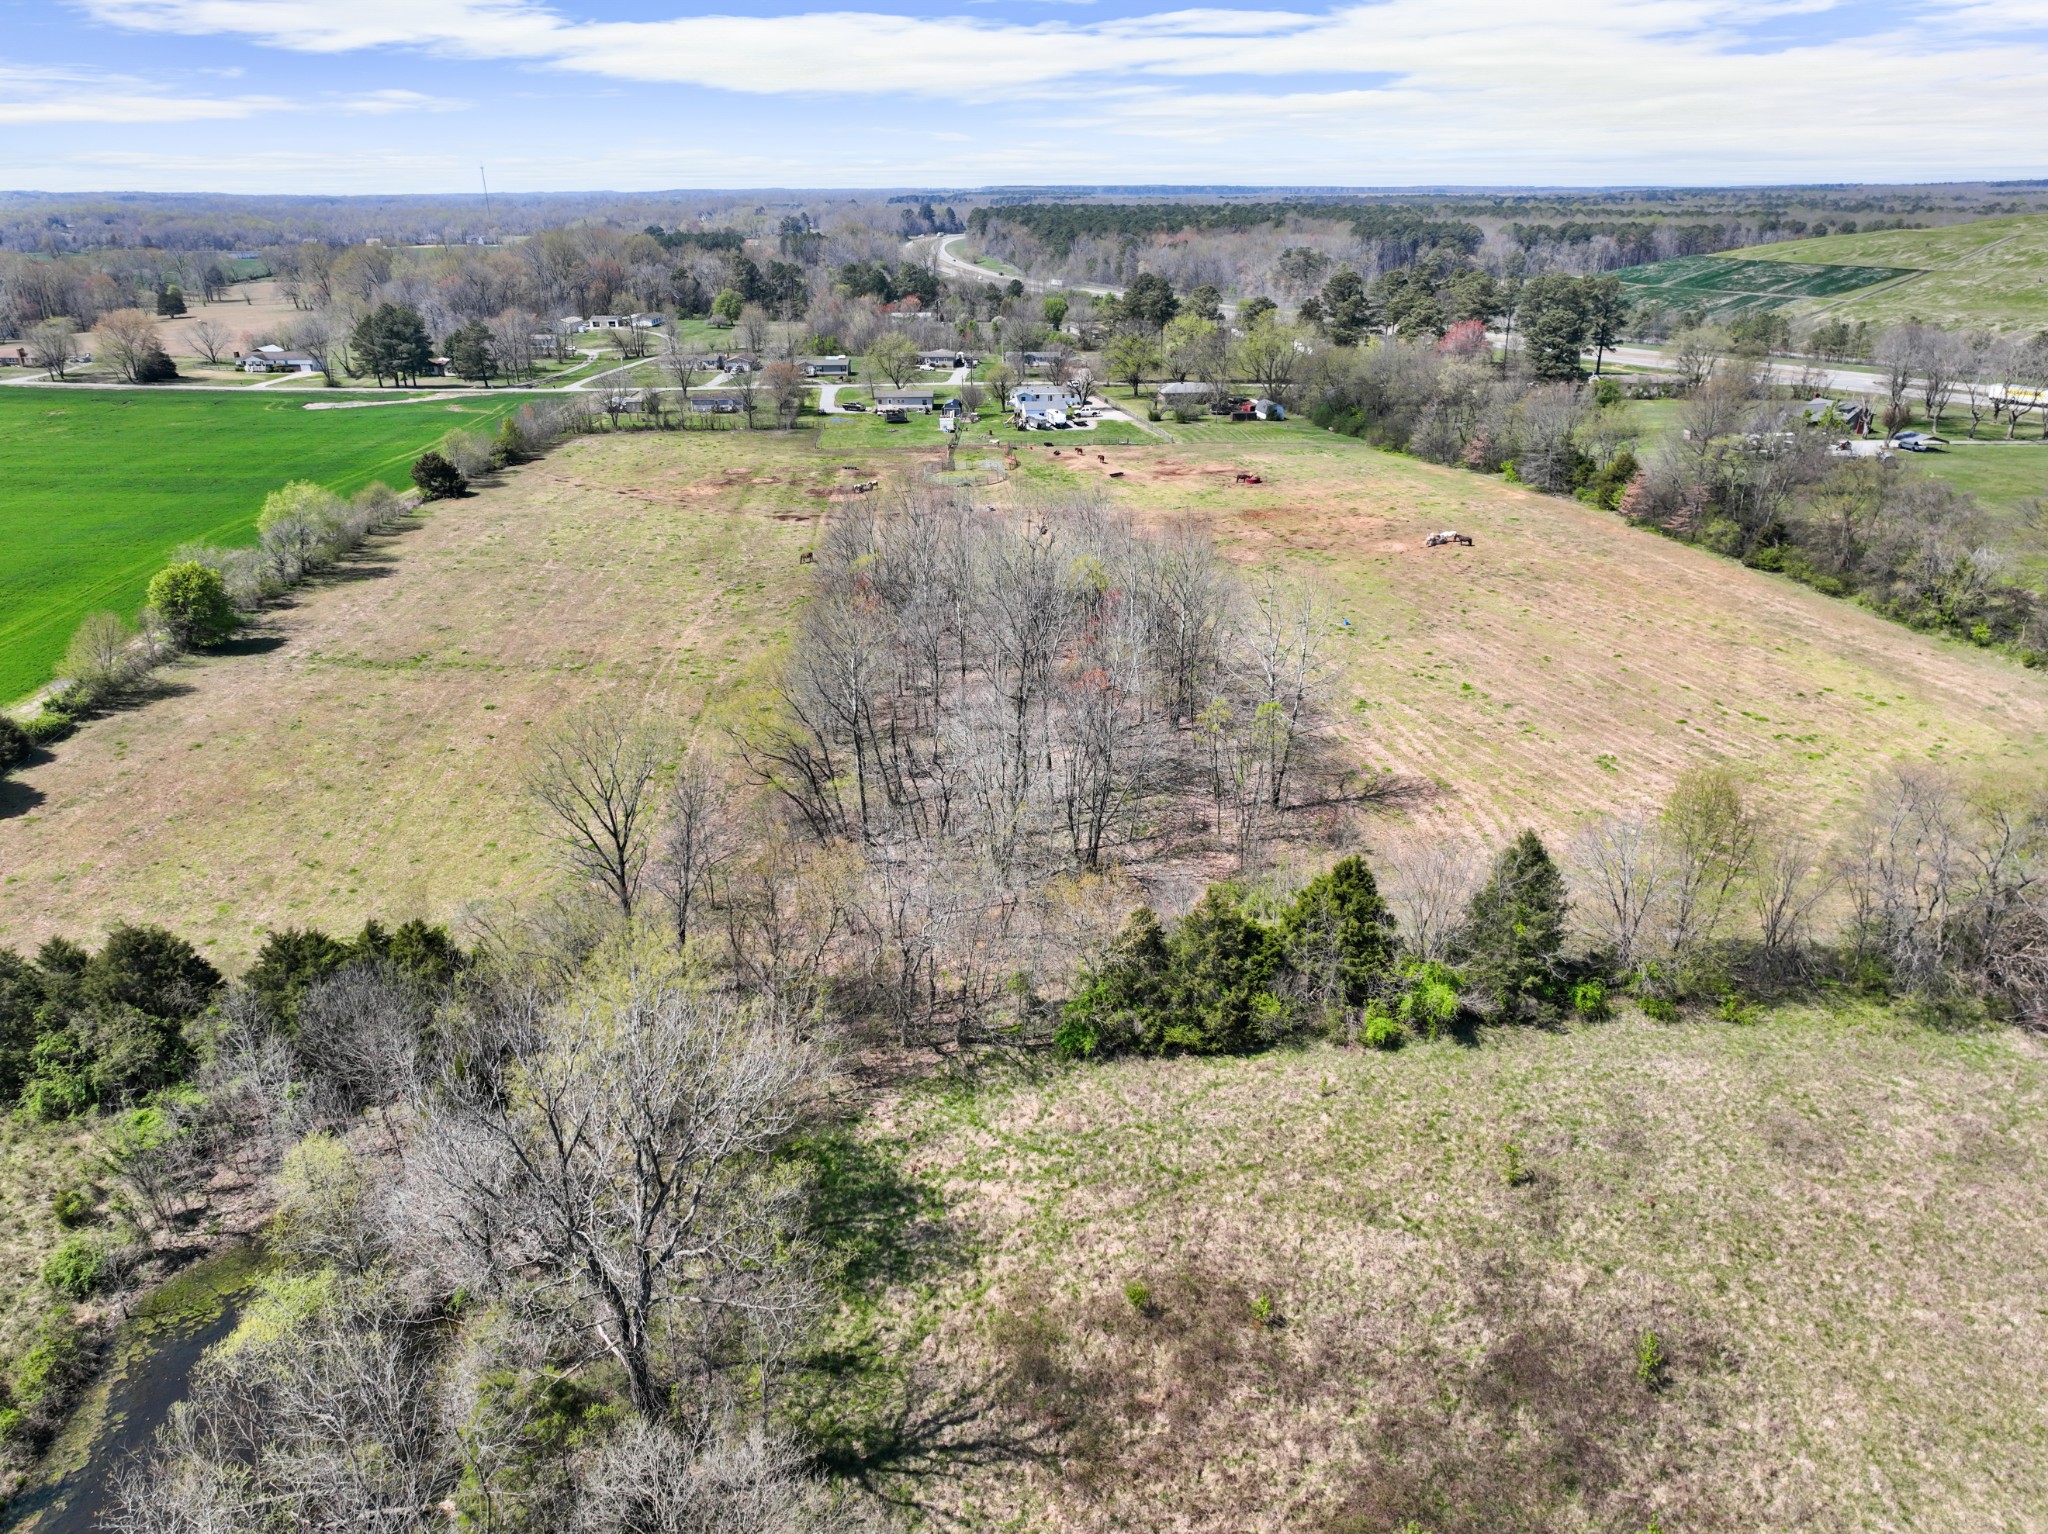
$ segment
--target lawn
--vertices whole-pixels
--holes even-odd
[[[180,542],[247,542],[264,495],[289,479],[312,479],[346,492],[379,477],[403,486],[411,460],[453,427],[486,424],[517,401],[308,411],[302,399],[265,395],[147,393],[11,387],[0,393],[0,633],[0,702],[15,700],[46,682],[83,614],[100,608],[133,615],[149,579]]]
[[[1752,1026],[1624,1021],[1554,1032],[1504,1029],[1384,1054],[1322,1046],[1242,1060],[1135,1061],[932,1082],[874,1113],[865,1134],[871,1183],[923,1216],[889,1264],[870,1263],[825,1349],[840,1396],[827,1443],[868,1453],[883,1487],[925,1508],[931,1527],[983,1530],[1362,1531],[1912,1529],[1927,1534],[2037,1529],[2048,1462],[2038,1383],[2048,1369],[2048,1223],[2038,1191],[2048,1173],[2048,1061],[2014,1033],[1947,1034],[1865,1007],[1784,1010]],[[948,1404],[981,1399],[1009,1412],[949,1429]]]

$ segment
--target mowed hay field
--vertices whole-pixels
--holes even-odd
[[[587,698],[615,691],[689,722],[711,701],[734,710],[773,661],[806,586],[798,558],[837,487],[859,477],[916,478],[930,450],[851,448],[825,434],[674,433],[580,439],[468,500],[435,506],[422,524],[266,621],[249,653],[185,662],[170,675],[178,694],[92,724],[0,792],[0,943],[27,948],[54,932],[92,935],[116,918],[159,920],[189,933],[232,966],[266,926],[457,914],[467,901],[528,894],[547,879],[541,837],[521,787],[532,741]],[[1627,527],[1609,515],[1304,428],[1214,428],[1173,447],[1028,446],[1011,481],[983,492],[993,504],[1078,489],[1111,497],[1144,521],[1209,528],[1232,557],[1311,584],[1328,605],[1339,727],[1356,759],[1427,785],[1411,814],[1430,828],[1492,846],[1527,824],[1563,840],[1584,817],[1661,796],[1682,769],[1701,760],[1734,763],[1794,818],[1831,830],[1882,764],[1904,757],[1994,772],[2035,771],[2048,744],[2048,679],[1995,655],[1924,637],[1783,581]],[[1426,532],[1450,525],[1475,535],[1474,548],[1423,550]],[[1233,484],[1246,465],[1266,483]]]
[[[1562,835],[1585,816],[1661,796],[1682,769],[1703,760],[1744,768],[1762,793],[1816,826],[1836,823],[1879,765],[1899,758],[1951,761],[1975,771],[2035,771],[2048,744],[2048,677],[1999,656],[1916,634],[1857,607],[1622,524],[1615,516],[1466,473],[1382,453],[1309,428],[1259,434],[1256,428],[1212,427],[1198,444],[1058,459],[1073,480],[1105,483],[1146,517],[1206,525],[1235,557],[1313,584],[1329,599],[1343,690],[1335,701],[1342,728],[1364,762],[1435,783],[1438,797],[1418,812],[1453,831],[1498,843],[1524,824]],[[1474,535],[1474,547],[1424,548],[1427,534],[1444,527]],[[1257,487],[1233,483],[1245,466],[1262,476]]]
[[[0,946],[28,949],[53,932],[95,934],[116,919],[164,921],[231,969],[252,951],[263,927],[316,923],[352,928],[368,917],[453,916],[469,901],[529,892],[546,877],[521,785],[532,741],[584,701],[612,693],[687,722],[775,652],[798,592],[797,559],[820,500],[820,462],[805,438],[752,437],[738,455],[733,434],[578,440],[471,499],[445,503],[264,622],[244,653],[186,661],[167,674],[174,694],[91,724],[0,790]]]
[[[1733,259],[1838,265],[1919,268],[1922,274],[1861,294],[1802,306],[1803,311],[1825,309],[1827,316],[1889,324],[1915,319],[1953,329],[1985,328],[2031,332],[2048,325],[2048,215],[1997,218],[1932,229],[1883,231],[1790,242],[1731,253]]]
[[[892,1206],[925,1212],[911,1239],[855,1274],[823,1367],[841,1387],[867,1370],[865,1398],[828,1430],[835,1451],[944,1528],[1313,1532],[1499,1534],[1512,1530],[1886,1530],[1949,1534],[2048,1529],[2048,1434],[2040,1382],[2048,1375],[2048,1064],[2035,1041],[2007,1032],[1951,1036],[1872,1014],[1790,1010],[1754,1026],[1617,1022],[1559,1032],[1511,1029],[1384,1054],[1324,1046],[1239,1060],[1129,1061],[1007,1082],[935,1082],[879,1114],[863,1133]],[[1007,1428],[950,1416],[969,1401],[997,1408]]]
[[[488,428],[512,404],[496,401],[306,410],[304,399],[216,393],[189,394],[13,386],[0,390],[0,704],[10,703],[46,683],[82,616],[100,608],[133,618],[149,580],[177,545],[189,541],[250,542],[264,495],[291,479],[310,479],[347,492],[378,478],[406,488],[411,460],[452,428]]]

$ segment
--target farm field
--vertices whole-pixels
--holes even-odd
[[[2033,331],[2048,325],[2048,216],[2015,216],[1927,230],[1895,230],[1786,243],[1740,253],[1745,262],[1848,263],[1924,268],[1922,274],[1878,292],[1852,295],[1826,306],[1829,316],[1887,324],[1916,319],[1954,329],[1984,328]]]
[[[747,682],[772,662],[804,589],[798,558],[837,487],[859,477],[918,483],[937,452],[877,444],[853,432],[629,434],[580,439],[466,501],[445,504],[361,563],[266,619],[250,653],[184,662],[169,675],[175,694],[91,725],[12,781],[0,809],[0,945],[27,949],[54,932],[93,934],[116,918],[158,920],[190,934],[229,968],[246,956],[262,927],[459,915],[469,902],[531,895],[548,881],[521,786],[531,741],[584,699],[607,690],[649,700],[682,722],[747,706]],[[1363,761],[1434,785],[1414,815],[1433,830],[1494,844],[1526,824],[1565,838],[1581,817],[1660,795],[1682,767],[1707,759],[1739,764],[1796,819],[1832,824],[1878,765],[1905,755],[1998,771],[2030,770],[2048,747],[2048,679],[1991,654],[1932,640],[1784,581],[1632,529],[1602,513],[1294,426],[1215,428],[1234,439],[1069,452],[1067,439],[1019,448],[1019,472],[982,492],[995,505],[1078,488],[1106,495],[1146,521],[1210,527],[1232,557],[1308,581],[1328,603],[1342,728]],[[1450,525],[1476,535],[1472,549],[1422,550],[1423,534]]]
[[[2048,1464],[2037,1383],[2048,1368],[2048,1228],[2037,1192],[2048,1169],[2048,1059],[2016,1033],[1948,1034],[1851,1007],[1783,1010],[1750,1027],[1626,1020],[1563,1031],[1499,1030],[1385,1054],[1323,1046],[1247,1059],[1130,1061],[977,1081],[946,1076],[875,1113],[863,1142],[921,1223],[848,1297],[827,1349],[844,1393],[848,1358],[866,1362],[859,1406],[828,1420],[828,1448],[856,1455],[939,1528],[1091,1531],[1138,1527],[1259,1531],[1533,1527],[1911,1529],[1927,1534],[2037,1529]],[[948,1434],[946,1406],[991,1393],[1013,1408],[1013,1437],[994,1442],[984,1422]],[[1640,1377],[1646,1335],[1655,1348],[1649,1388]]]
[[[149,579],[179,543],[200,540],[230,544],[249,540],[264,495],[290,479],[312,479],[346,492],[379,477],[403,486],[411,459],[454,427],[487,426],[517,401],[307,411],[300,400],[273,394],[185,394],[0,387],[0,550],[0,704],[16,700],[46,682],[82,616],[98,608],[134,614]]]
[[[1749,261],[1738,256],[1699,256],[1681,258],[1623,270],[1615,274],[1635,300],[1657,299],[1673,309],[1699,309],[1711,320],[1728,320],[1742,313],[1777,308],[1808,299],[1835,297],[1907,276],[1907,269],[1890,266]]]

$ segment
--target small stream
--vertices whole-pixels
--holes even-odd
[[[237,1325],[249,1286],[262,1269],[255,1249],[241,1246],[202,1260],[144,1299],[115,1335],[102,1373],[50,1449],[34,1481],[8,1507],[4,1527],[12,1534],[93,1534],[111,1508],[120,1471],[146,1453],[173,1406],[186,1395],[191,1374],[208,1348],[228,1337]]]

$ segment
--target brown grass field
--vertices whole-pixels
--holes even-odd
[[[622,691],[687,722],[770,662],[804,586],[797,555],[847,470],[914,477],[923,454],[838,443],[815,435],[670,434],[582,439],[465,501],[445,505],[338,577],[264,620],[235,653],[181,664],[166,696],[90,725],[0,792],[0,944],[29,948],[54,931],[90,935],[117,918],[165,921],[233,965],[267,926],[458,914],[468,903],[531,894],[547,877],[520,786],[529,741],[588,696]],[[1492,844],[1525,823],[1562,837],[1580,817],[1658,794],[1691,762],[1733,762],[1801,820],[1834,822],[1876,766],[1899,757],[1948,759],[1985,772],[2030,769],[2048,744],[2048,679],[1996,655],[1915,634],[1846,604],[1639,531],[1572,503],[1385,454],[1307,429],[1210,428],[1226,440],[1170,446],[1025,451],[1023,468],[991,500],[1083,486],[1112,496],[1145,520],[1200,523],[1234,556],[1315,585],[1337,624],[1338,718],[1362,760],[1436,785],[1416,815],[1449,833]],[[1474,548],[1423,550],[1422,537],[1442,525],[1474,534]],[[1248,464],[1266,483],[1231,483]]]
[[[2035,1042],[2009,1033],[1953,1036],[1850,1009],[1836,1015],[1791,1009],[1754,1028],[1619,1021],[1560,1033],[1515,1030],[1384,1054],[1324,1046],[1236,1061],[1130,1061],[993,1084],[934,1083],[868,1131],[924,1197],[925,1218],[890,1273],[847,1309],[830,1347],[875,1360],[862,1409],[837,1418],[838,1453],[939,1528],[1371,1533],[1498,1534],[1510,1530],[1910,1530],[1925,1534],[2048,1529],[2048,1443],[2040,1382],[2048,1372],[2047,1062]],[[1005,1428],[950,1420],[965,1403],[993,1409]],[[1645,1333],[1664,1360],[1639,1375]]]
[[[945,1073],[863,1101],[828,1189],[852,1251],[831,1346],[787,1397],[833,1466],[940,1528],[1364,1534],[1718,1530],[2045,1531],[2048,1067],[2037,1042],[2009,1032],[1946,1033],[1846,1002],[1840,1010],[1778,1009],[1756,1026],[1642,1023],[1498,1032],[1383,1055],[1322,1046],[1247,1059]],[[756,698],[806,589],[799,555],[848,481],[916,477],[924,453],[876,446],[858,428],[781,437],[724,432],[586,438],[450,504],[262,620],[234,652],[180,664],[161,696],[88,726],[0,790],[0,946],[150,919],[187,933],[233,970],[268,927],[434,917],[531,898],[555,879],[521,785],[534,740],[587,699],[615,694],[705,730]],[[1297,429],[1196,428],[1172,446],[1031,449],[992,503],[1086,486],[1153,523],[1199,523],[1234,557],[1314,584],[1336,623],[1340,726],[1359,759],[1435,785],[1411,815],[1441,832],[1489,844],[1525,823],[1562,838],[1581,817],[1659,793],[1692,762],[1736,763],[1791,816],[1828,830],[1875,768],[1898,757],[1948,759],[1985,773],[2032,771],[2048,739],[2048,679],[1554,499]],[[29,1277],[52,1239],[42,1156],[78,1154],[54,1131],[0,1136],[0,1243],[21,1293],[0,1318],[0,1344],[53,1302]],[[1474,548],[1423,551],[1425,533],[1454,525]]]

